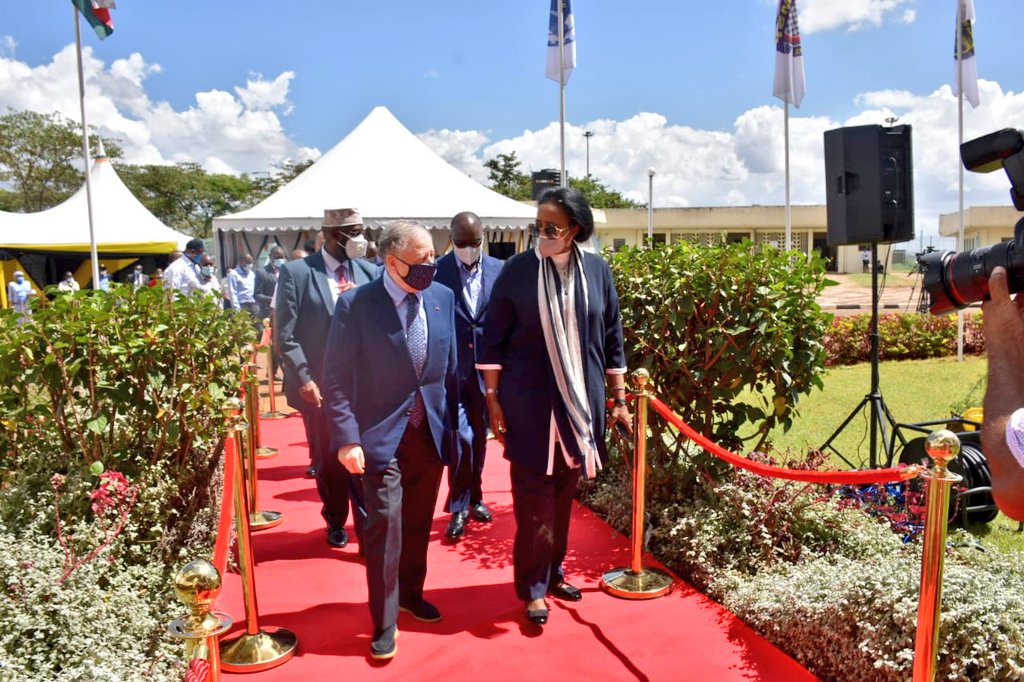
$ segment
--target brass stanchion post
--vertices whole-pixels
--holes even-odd
[[[944,560],[947,534],[950,493],[952,485],[962,480],[961,476],[948,471],[948,463],[957,456],[960,450],[959,438],[952,432],[945,429],[931,433],[927,438],[925,448],[934,465],[932,469],[922,472],[921,476],[927,479],[927,502],[922,555],[922,563],[913,673],[913,682],[932,682],[935,678],[935,671],[937,660]]]
[[[234,433],[230,432],[225,447],[226,457],[236,457],[234,502],[239,564],[246,620],[246,631],[231,639],[220,642],[220,653],[223,670],[230,672],[257,672],[281,665],[293,656],[297,645],[297,636],[292,632],[283,628],[260,629],[255,585],[254,564],[251,541],[249,503],[247,498],[246,483],[240,453],[237,448],[237,437],[247,428],[239,423]]]
[[[249,523],[252,529],[256,531],[268,529],[276,526],[283,522],[283,513],[272,511],[260,510],[258,498],[258,473],[256,459],[257,440],[254,424],[259,418],[253,419],[253,414],[259,411],[254,408],[255,398],[253,394],[252,377],[251,373],[245,384],[245,410],[248,421],[239,426],[245,433],[239,432],[241,468],[244,472],[243,480],[246,487],[247,508],[249,512]]]
[[[279,451],[275,448],[262,446],[262,433],[260,421],[261,417],[259,409],[259,380],[257,375],[258,365],[253,361],[247,367],[248,371],[247,382],[248,386],[247,394],[252,393],[252,399],[247,401],[247,416],[253,436],[255,446],[254,451],[258,459],[268,459],[277,455]]]
[[[273,337],[271,333],[271,339],[266,348],[268,358],[267,367],[269,402],[270,411],[261,414],[262,419],[281,419],[288,416],[286,413],[278,411],[276,407],[276,396],[275,373]],[[264,330],[271,330],[271,321],[268,317],[263,319]]]
[[[644,569],[643,560],[646,471],[646,455],[649,391],[649,373],[643,368],[633,371],[632,378],[634,383],[636,400],[633,427],[634,446],[633,451],[633,509],[631,547],[632,551],[630,567],[617,568],[604,574],[600,586],[611,595],[631,599],[648,599],[665,595],[672,589],[673,580],[670,575],[657,569]]]
[[[210,610],[221,590],[221,576],[211,562],[201,559],[192,561],[179,570],[174,579],[174,591],[179,600],[191,609],[190,615],[176,619],[168,625],[168,631],[173,637],[186,640],[186,660],[190,661],[196,658],[204,658],[210,665],[208,682],[219,682],[221,669],[220,652],[217,637],[231,627],[233,620],[226,614]]]

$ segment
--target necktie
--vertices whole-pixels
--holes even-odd
[[[342,293],[342,286],[348,282],[349,280],[345,263],[341,263],[335,271],[336,277],[336,284],[339,295]]]
[[[419,300],[416,295],[411,293],[406,296],[406,325],[407,343],[413,364],[418,378],[422,375],[426,357],[426,335],[425,322],[419,316]],[[421,392],[417,389],[415,401],[408,420],[412,426],[417,427],[421,424],[425,415],[425,407]]]

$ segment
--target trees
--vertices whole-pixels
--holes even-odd
[[[569,178],[569,186],[579,190],[585,195],[592,207],[601,209],[612,208],[640,208],[645,205],[626,198],[619,192],[609,188],[598,179],[592,176],[588,178]]]
[[[0,115],[0,183],[5,183],[8,188],[0,198],[4,210],[31,212],[40,211],[56,205],[78,190],[84,180],[84,174],[80,168],[81,150],[81,126],[55,112],[46,114],[30,111],[11,112]],[[110,138],[102,138],[108,158],[118,158],[121,154],[120,147]],[[91,149],[97,149],[100,136],[93,134],[89,139]]]
[[[531,200],[531,183],[530,176],[520,170],[521,164],[514,151],[508,154],[498,154],[496,158],[486,160],[483,165],[489,170],[489,180],[491,189],[516,200]]]

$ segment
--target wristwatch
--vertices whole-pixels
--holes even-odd
[[[613,405],[617,407],[623,406],[627,406],[627,401],[623,398],[615,398],[613,401]]]

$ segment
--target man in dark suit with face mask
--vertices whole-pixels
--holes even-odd
[[[340,295],[374,279],[376,268],[362,259],[366,244],[362,219],[356,209],[333,209],[325,211],[322,223],[324,247],[307,257],[284,264],[279,273],[275,314],[279,349],[284,362],[285,392],[289,405],[302,413],[318,490],[323,505],[322,514],[327,524],[327,542],[333,547],[345,547],[349,541],[345,527],[351,497],[356,535],[360,536],[365,513],[358,480],[349,476],[329,448],[329,437],[322,399],[324,360],[334,354],[326,345],[331,318]]]

